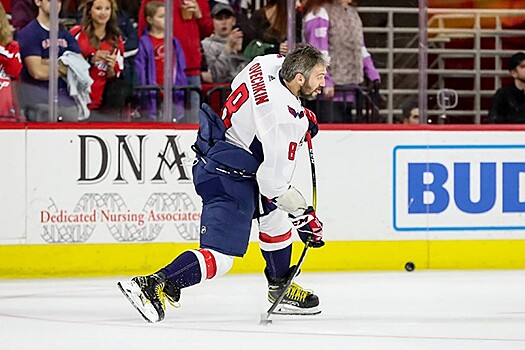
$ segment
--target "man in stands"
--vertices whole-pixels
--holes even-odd
[[[236,20],[235,13],[233,9],[229,4],[217,3],[212,9],[211,14],[213,19],[214,29],[214,33],[209,37],[202,40],[202,45],[209,71],[202,73],[202,80],[207,83],[230,83],[233,79],[246,65],[249,61],[242,55],[243,33],[239,28],[235,28]]]
[[[489,111],[489,120],[491,123],[504,124],[508,124],[525,123],[525,52],[518,52],[511,57],[508,68],[513,79],[513,84],[499,88],[493,97],[491,107]]]
[[[20,51],[23,64],[21,75],[22,85],[19,96],[20,105],[29,121],[52,121],[53,116],[49,116],[48,95],[50,71],[49,66],[49,43],[50,11],[51,7],[50,0],[35,0],[38,10],[37,18],[28,23],[17,35],[17,40],[20,45]],[[58,78],[58,120],[67,121],[78,121],[79,110],[75,102],[69,95],[66,80]],[[80,53],[79,45],[72,35],[60,26],[58,34],[58,57],[62,56],[66,51],[72,51],[76,53]],[[67,76],[67,66],[59,63],[59,77]],[[61,6],[60,0],[57,6]]]

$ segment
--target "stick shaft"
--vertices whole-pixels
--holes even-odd
[[[310,165],[311,169],[312,189],[312,205],[314,209],[315,210],[316,210],[317,204],[317,184],[316,180],[315,161],[313,150],[313,147],[310,132],[307,132],[306,137],[309,153]]]

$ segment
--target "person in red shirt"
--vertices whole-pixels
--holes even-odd
[[[18,78],[22,68],[18,42],[13,40],[10,24],[9,24],[6,12],[1,3],[0,4],[0,118],[7,117],[15,122],[18,115],[13,97],[13,88],[11,78]]]
[[[11,1],[9,0],[1,0],[0,3],[3,7],[3,9],[6,14],[10,14],[11,12]]]
[[[81,25],[73,27],[70,31],[77,41],[80,47],[82,55],[87,59],[91,66],[90,71],[90,75],[93,80],[90,96],[91,102],[87,105],[90,110],[103,110],[108,101],[103,101],[104,90],[108,82],[117,78],[123,69],[123,57],[124,47],[123,42],[120,36],[116,13],[117,7],[114,0],[86,0],[81,7],[83,15]]]
[[[179,41],[182,47],[186,61],[186,75],[188,79],[188,85],[196,86],[201,88],[201,81],[200,74],[202,59],[202,55],[200,41],[213,33],[214,29],[209,6],[207,0],[177,0],[173,2],[173,34]],[[184,118],[178,122],[185,123],[198,123],[199,95],[192,92],[191,99],[191,108],[187,110]],[[139,12],[138,25],[138,33],[141,37],[146,27],[146,20],[144,14],[144,9],[147,3],[153,0],[142,0]]]

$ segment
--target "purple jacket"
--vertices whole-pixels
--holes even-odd
[[[147,30],[140,38],[138,50],[134,61],[139,85],[157,85],[156,71],[154,49]],[[184,86],[188,85],[188,81],[185,72],[186,65],[183,51],[179,42],[176,38],[173,38],[174,52],[174,72],[173,86]],[[145,91],[137,93],[142,111],[146,112],[150,118],[155,119],[158,117],[157,99],[157,91]],[[174,116],[177,120],[183,117],[184,109],[184,91],[173,91],[173,101],[174,105],[173,110]]]
[[[329,45],[330,19],[326,10],[323,6],[320,10],[315,13],[311,12],[306,14],[303,19],[303,35],[305,41],[315,47],[328,56],[330,56]],[[380,80],[380,75],[375,67],[371,57],[365,46],[364,38],[361,38],[361,52],[363,63],[363,70],[366,77],[371,81]],[[325,78],[327,88],[335,85],[330,74],[328,73]],[[353,101],[355,97],[351,94],[346,96],[346,101]],[[340,94],[336,93],[333,100],[343,100]]]

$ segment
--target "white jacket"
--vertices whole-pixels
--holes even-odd
[[[90,97],[91,87],[93,80],[89,74],[90,65],[81,54],[70,51],[66,51],[59,59],[64,65],[68,66],[67,78],[64,78],[67,82],[69,94],[75,101],[79,109],[78,121],[89,119],[90,111],[87,106],[91,101]]]

